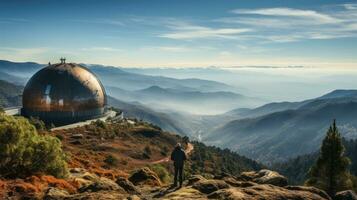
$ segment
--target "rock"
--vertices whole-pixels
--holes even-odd
[[[308,191],[296,190],[292,191],[285,188],[272,185],[265,184],[261,185],[257,184],[257,185],[250,187],[242,188],[234,187],[218,190],[206,196],[210,199],[220,199],[224,200],[228,199],[241,200],[260,199],[279,200],[283,200],[287,199],[292,200],[300,200],[304,199],[313,200],[330,200],[330,198],[325,198],[319,195]]]
[[[223,179],[229,177],[236,178],[234,177],[230,174],[229,173],[221,172],[221,173],[217,175],[218,174],[214,175],[214,179]]]
[[[85,169],[81,168],[73,168],[69,169],[69,172],[72,174],[84,173],[87,171]]]
[[[314,187],[298,186],[286,186],[285,188],[289,190],[302,191],[310,192],[318,195],[322,197],[327,199],[331,199],[329,195],[324,191]]]
[[[52,187],[49,187],[44,196],[44,200],[58,200],[63,199],[69,196],[70,195],[67,191],[60,189]]]
[[[191,185],[197,182],[202,180],[206,180],[207,179],[200,175],[193,175],[189,177],[188,180],[188,184],[186,185]]]
[[[84,192],[89,192],[106,191],[111,191],[115,190],[122,191],[123,194],[127,193],[117,184],[113,181],[107,178],[101,177],[95,181],[87,186],[80,188],[79,187],[79,192],[83,193]]]
[[[235,179],[231,177],[225,177],[223,180],[228,184],[231,186],[236,187],[250,187],[255,185],[258,184],[253,182],[247,181],[238,181]]]
[[[220,189],[228,188],[230,186],[227,183],[222,180],[201,180],[197,182],[192,186],[192,187],[198,190],[203,193],[207,194],[211,193]]]
[[[116,181],[117,184],[121,187],[127,192],[130,194],[140,194],[139,190],[134,186],[132,182],[129,181],[129,180],[122,177],[119,177]]]
[[[185,187],[168,194],[165,196],[161,198],[164,199],[184,200],[192,199],[199,200],[205,200],[207,199],[204,194],[190,187]]]
[[[73,140],[75,141],[70,142],[71,144],[76,145],[81,145],[82,143],[82,142],[78,140]]]
[[[116,200],[127,199],[127,195],[121,193],[117,191],[102,191],[98,192],[90,192],[92,193],[87,192],[79,194],[72,195],[64,199],[67,200]]]
[[[269,170],[264,169],[257,172],[253,171],[249,172],[243,172],[238,178],[239,180],[248,181],[252,181],[256,183],[263,184],[269,184],[282,187],[287,186],[288,182],[287,183],[287,178],[281,175],[277,172]]]
[[[357,195],[351,190],[345,190],[347,191],[343,191],[336,193],[336,194],[334,199],[337,200],[357,200]]]
[[[129,200],[141,200],[141,198],[140,197],[136,195],[131,195],[133,196],[130,196],[126,199]]]
[[[87,170],[80,168],[73,168],[71,169],[70,170],[70,179],[72,179],[77,183],[79,184],[79,188],[84,188],[90,185],[99,180],[99,178],[97,175],[87,172]]]
[[[138,170],[133,173],[129,178],[130,181],[135,185],[142,185],[142,184],[154,186],[160,186],[162,185],[160,180],[157,175],[157,174],[152,171],[147,167],[145,167],[143,168]]]
[[[71,137],[71,138],[76,139],[83,139],[84,138],[83,134],[73,134]]]

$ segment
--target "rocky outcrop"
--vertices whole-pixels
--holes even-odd
[[[135,186],[134,186],[132,182],[129,181],[129,180],[122,177],[119,177],[116,181],[117,184],[121,187],[127,192],[130,194],[140,194],[139,189]]]
[[[203,193],[208,194],[221,189],[228,188],[229,186],[225,181],[221,180],[201,180],[197,182],[192,186],[193,188],[198,190]]]
[[[238,178],[230,175],[219,176],[215,176],[214,179],[208,179],[198,175],[192,176],[188,179],[188,183],[183,187],[160,196],[163,199],[175,199],[179,200],[190,199],[207,199],[230,200],[251,200],[258,199],[281,200],[289,199],[290,200],[331,200],[331,198],[323,191],[313,187],[293,186],[286,186],[286,178],[276,172],[268,170],[264,170],[257,172],[244,172]]]
[[[70,195],[67,191],[60,189],[52,187],[49,187],[47,191],[44,198],[46,200],[54,200],[63,199],[69,196]]]
[[[264,169],[257,172],[253,171],[247,172],[240,173],[242,174],[238,177],[239,180],[246,181],[250,181],[261,184],[269,184],[282,187],[287,186],[288,183],[287,178],[281,175],[277,172],[265,169]]]
[[[334,199],[337,200],[357,200],[357,195],[351,190],[345,190],[347,191],[343,191],[336,193],[336,194]]]
[[[200,175],[194,175],[190,177],[189,176],[188,183],[187,185],[191,185],[197,182],[202,180],[206,180],[207,179]]]
[[[310,200],[330,200],[329,196],[326,198],[318,194],[307,191],[301,190],[297,191],[272,185],[264,184],[257,184],[257,185],[250,187],[243,188],[233,187],[227,189],[219,190],[208,195],[208,199],[235,199],[239,200],[258,199],[282,200],[284,199],[295,200],[307,199]]]
[[[200,175],[193,175],[185,182],[182,188],[162,186],[156,174],[148,168],[144,168],[135,171],[129,179],[119,177],[114,181],[110,179],[98,176],[83,169],[72,169],[69,179],[78,183],[78,190],[70,192],[58,187],[51,186],[43,193],[43,199],[48,200],[105,200],[118,199],[129,200],[152,199],[173,199],[177,200],[196,199],[241,200],[267,199],[272,200],[283,200],[287,199],[292,200],[331,200],[331,198],[323,191],[313,187],[295,186],[277,186],[283,184],[283,177],[277,173],[272,171],[244,172],[240,176],[236,177],[230,175],[218,176],[211,178],[204,177]],[[356,194],[351,191],[344,191],[336,194],[336,199],[351,200],[356,200]]]
[[[135,185],[143,185],[160,186],[162,185],[160,180],[157,175],[157,174],[152,171],[147,167],[145,167],[136,171],[129,177],[129,181],[130,181]]]
[[[109,179],[104,177],[101,177],[97,179],[90,184],[79,189],[79,192],[83,193],[84,192],[90,192],[107,191],[119,191],[122,193],[126,193],[124,189],[119,186],[118,184],[113,181]]]

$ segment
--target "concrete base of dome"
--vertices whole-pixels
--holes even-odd
[[[48,124],[52,123],[57,126],[59,125],[63,125],[70,124],[78,122],[85,121],[90,119],[99,118],[105,115],[106,111],[106,107],[102,108],[101,108],[83,111],[68,112],[51,111],[50,112],[38,111],[29,110],[24,108],[21,108],[21,115],[28,118],[31,117],[36,117]]]

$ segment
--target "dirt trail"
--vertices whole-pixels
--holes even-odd
[[[168,162],[171,160],[169,155],[168,157],[167,155],[167,157],[154,161],[137,160],[132,160],[135,162],[139,164],[158,164]],[[190,143],[188,143],[187,146],[186,150],[185,148],[185,153],[188,155],[189,154],[194,150],[194,146]]]
[[[167,157],[166,157],[162,159],[155,161],[149,162],[152,164],[157,164],[167,162],[171,161],[170,160],[170,156],[169,156]],[[188,142],[187,147],[185,151],[186,155],[190,154],[193,150],[194,148],[194,147],[190,142],[189,144]]]

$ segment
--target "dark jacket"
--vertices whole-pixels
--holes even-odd
[[[176,147],[171,154],[171,160],[174,161],[174,165],[177,166],[181,166],[183,165],[185,160],[187,159],[185,151],[180,147]]]

